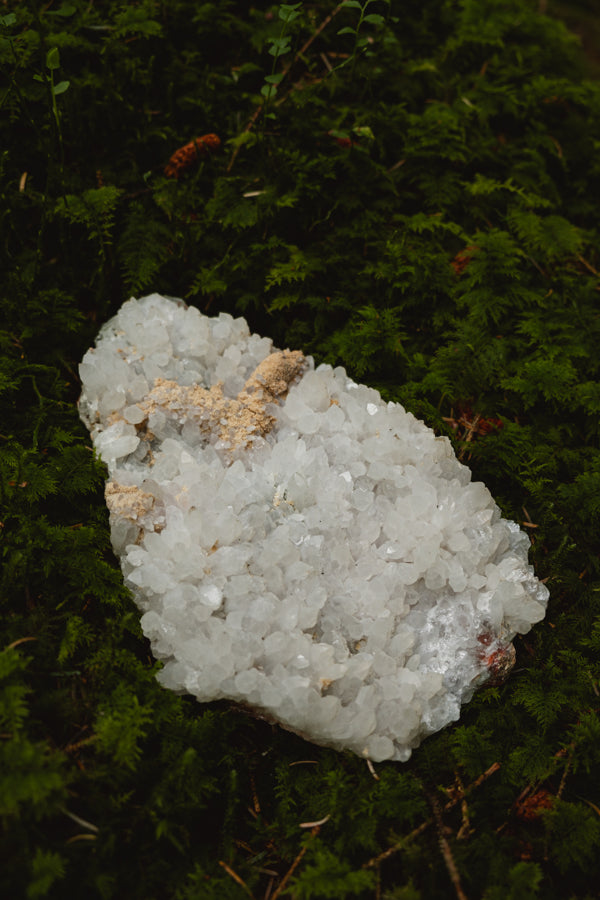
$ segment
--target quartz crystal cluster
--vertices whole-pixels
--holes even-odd
[[[182,303],[156,294],[128,301],[104,327],[79,368],[83,387],[79,411],[110,474],[106,487],[113,546],[142,615],[142,627],[163,667],[158,677],[164,686],[206,701],[228,698],[319,744],[351,750],[373,760],[405,760],[425,736],[453,722],[478,685],[510,668],[513,657],[512,638],[543,618],[548,594],[527,563],[529,540],[516,524],[503,519],[488,490],[457,460],[449,443],[397,404],[383,402],[377,391],[351,381],[343,368],[317,367],[298,351],[276,351],[269,339],[250,333],[245,320],[222,313],[213,319]]]

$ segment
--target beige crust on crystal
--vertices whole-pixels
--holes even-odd
[[[109,511],[118,517],[135,522],[153,509],[155,498],[152,494],[142,491],[139,487],[122,485],[114,481],[108,481],[105,487],[105,498]]]
[[[301,351],[284,350],[273,353],[260,363],[247,381],[242,392],[237,398],[241,400],[243,396],[262,389],[268,396],[264,402],[272,402],[286,395],[291,384],[297,376],[301,374],[305,363],[305,358]]]
[[[245,448],[254,436],[265,436],[275,424],[275,418],[265,409],[269,403],[277,402],[285,396],[291,384],[303,371],[306,357],[299,351],[284,350],[273,353],[259,364],[235,399],[224,397],[221,382],[207,389],[197,385],[183,386],[174,381],[158,378],[146,399],[137,404],[147,417],[159,409],[167,410],[195,421],[204,432],[217,434],[220,440],[230,449]]]

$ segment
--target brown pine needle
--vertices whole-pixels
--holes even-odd
[[[586,798],[583,798],[584,802],[586,802],[600,817],[600,808],[595,804]]]
[[[261,807],[256,788],[255,777],[251,774],[250,777],[250,781],[252,796],[254,813],[256,818],[261,812]]]
[[[533,523],[529,514],[526,508],[522,505],[522,509],[525,517],[525,521],[518,523],[524,527],[535,528],[539,527],[538,525]]]
[[[276,900],[284,889],[308,849],[308,843],[300,851],[281,881],[275,891],[271,896],[270,900]],[[318,825],[312,828],[311,837],[316,837],[320,830],[320,826]]]
[[[600,273],[588,262],[580,255],[578,255],[577,258],[579,261],[581,263],[593,274],[600,277]]]
[[[319,55],[328,71],[330,72],[334,69],[326,54],[322,52]]]
[[[237,883],[247,892],[250,897],[254,900],[254,896],[247,885],[243,880],[228,864],[221,860],[219,860],[219,864],[232,878]]]
[[[34,636],[27,636],[29,637],[24,637],[16,640],[8,645],[6,649],[12,649],[23,643],[32,641],[36,641],[39,639]]]

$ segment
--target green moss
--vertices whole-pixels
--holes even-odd
[[[409,0],[401,5],[318,2],[283,5],[185,0],[132,4],[73,2],[17,5],[0,19],[1,109],[0,191],[2,294],[0,333],[0,809],[3,860],[0,893],[17,897],[185,898],[288,897],[447,898],[455,890],[438,841],[444,835],[467,897],[588,898],[598,850],[600,624],[598,542],[600,364],[598,360],[600,86],[586,80],[578,41],[533,0]],[[131,293],[155,290],[185,298],[206,313],[245,314],[254,330],[347,369],[452,438],[463,461],[491,488],[505,514],[525,524],[533,540],[532,560],[552,591],[547,619],[517,642],[517,667],[508,684],[479,693],[455,727],[429,738],[406,765],[381,764],[376,779],[356,757],[321,749],[217,703],[205,706],[164,691],[112,552],[102,492],[104,474],[77,415],[78,363],[100,326]],[[208,132],[220,136],[221,150],[199,154],[175,180],[163,168],[177,148]]]

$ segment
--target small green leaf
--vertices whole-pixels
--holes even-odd
[[[437,72],[437,67],[432,61],[426,60],[418,61],[414,63],[409,64],[408,70],[412,73],[427,72]]]
[[[63,18],[67,18],[73,15],[77,10],[76,6],[72,4],[65,4],[57,10],[49,10],[46,12],[50,15],[54,15]]]
[[[227,140],[227,144],[231,144],[232,147],[237,148],[247,145],[251,146],[255,144],[258,139],[254,131],[245,131]]]
[[[0,18],[0,24],[6,27],[9,27],[15,24],[16,20],[16,16],[13,12],[6,15],[1,17]]]
[[[71,82],[67,81],[63,80],[57,84],[53,88],[53,92],[55,96],[64,93],[68,88]]]
[[[266,84],[261,87],[260,93],[268,100],[272,99],[276,95],[277,89],[275,85]]]
[[[276,38],[271,41],[271,46],[268,51],[270,55],[277,57],[286,53],[289,51],[291,46],[289,38],[285,37],[279,37],[281,38]]]
[[[369,140],[374,140],[375,138],[373,132],[369,126],[356,126],[352,129],[354,134],[361,138]]]
[[[380,26],[385,24],[385,18],[379,14],[369,14],[364,16],[362,21],[375,25]]]
[[[39,74],[33,74],[33,79],[38,82],[45,83],[46,79],[46,77]]]
[[[269,54],[277,58],[284,55],[289,52],[291,48],[289,43],[279,46],[272,46],[269,50]]]
[[[357,0],[347,0],[344,4],[345,9],[346,8],[357,8],[362,10],[363,9],[363,5]]]
[[[268,75],[264,77],[264,81],[270,84],[276,85],[280,83],[284,77],[283,73],[276,73],[278,74]]]
[[[282,4],[279,9],[279,18],[283,21],[289,23],[293,21],[300,16],[300,12],[296,11],[302,4],[297,4],[293,6]]]
[[[355,35],[356,34],[356,30],[348,26],[341,29],[337,32],[338,35],[347,34],[351,34]]]
[[[59,51],[57,47],[52,47],[48,52],[46,58],[46,65],[49,70],[57,70],[60,66],[60,58]]]
[[[286,16],[297,10],[299,10],[302,5],[302,2],[299,2],[295,4],[281,4],[279,8],[279,17],[286,21]]]

